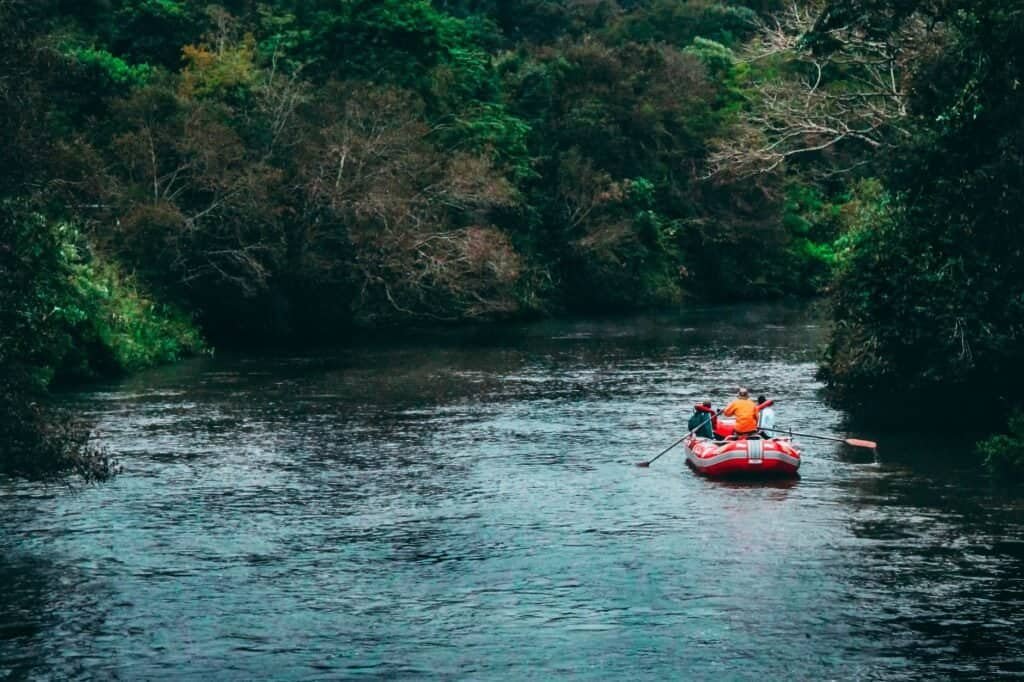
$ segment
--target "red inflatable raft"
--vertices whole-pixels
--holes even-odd
[[[691,437],[686,440],[687,464],[698,473],[713,478],[738,477],[796,477],[800,464],[800,453],[787,438],[741,438],[733,440],[712,440],[703,438]]]

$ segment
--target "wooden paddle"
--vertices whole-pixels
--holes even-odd
[[[851,446],[856,447],[868,448],[873,450],[877,449],[877,443],[873,441],[851,438],[846,439],[820,435],[816,434],[799,433],[787,430],[777,429],[764,429],[775,433],[786,434],[804,437],[814,438],[844,443]]]
[[[635,463],[637,467],[645,468],[649,467],[655,461],[685,440],[712,420],[716,416],[720,415],[723,410],[719,410],[713,414],[712,414],[697,427],[693,429],[649,461]]]

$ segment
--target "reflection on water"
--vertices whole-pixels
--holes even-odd
[[[226,357],[189,363],[69,397],[69,402],[98,418],[103,441],[122,456],[127,472],[113,483],[77,493],[0,481],[0,677],[168,679],[411,677],[648,679],[986,677],[1024,673],[1024,648],[1016,637],[1024,622],[1024,506],[990,489],[959,453],[905,434],[861,434],[882,440],[880,458],[822,441],[805,441],[800,482],[722,484],[695,477],[672,452],[647,471],[631,466],[679,438],[694,400],[707,396],[720,405],[740,382],[776,397],[780,423],[799,431],[843,434],[844,415],[824,406],[812,372],[823,332],[808,313],[783,307],[741,307],[690,311],[677,316],[582,322],[555,322],[386,343],[375,341],[316,356]]]

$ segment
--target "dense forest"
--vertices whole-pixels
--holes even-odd
[[[821,371],[837,399],[851,406],[905,403],[908,391],[941,399],[968,394],[1009,417],[1024,367],[1024,281],[1019,189],[1024,159],[1024,4],[1015,0],[506,0],[221,0],[0,0],[0,353],[4,369],[0,414],[0,470],[19,475],[105,475],[110,464],[80,426],[47,410],[44,391],[55,383],[128,372],[225,344],[340,341],[357,328],[637,309],[696,301],[756,300],[784,296],[828,295],[835,328]],[[980,446],[994,468],[1021,470],[1024,418],[1010,416],[1011,431]]]

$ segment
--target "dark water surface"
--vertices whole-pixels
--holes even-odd
[[[461,333],[297,357],[222,357],[197,361],[70,396],[70,402],[97,418],[103,442],[121,455],[126,472],[114,482],[78,492],[0,481],[0,679],[334,679],[345,678],[596,679],[942,679],[1024,675],[1024,504],[991,488],[958,453],[904,434],[857,433],[883,441],[879,455],[806,439],[802,480],[785,484],[722,484],[696,478],[673,451],[648,470],[632,467],[681,436],[691,402],[707,394],[720,404],[739,381],[777,397],[780,426],[845,435],[844,415],[823,405],[813,363],[824,333],[811,314],[781,307],[711,309],[629,320],[545,323],[478,334]]]

